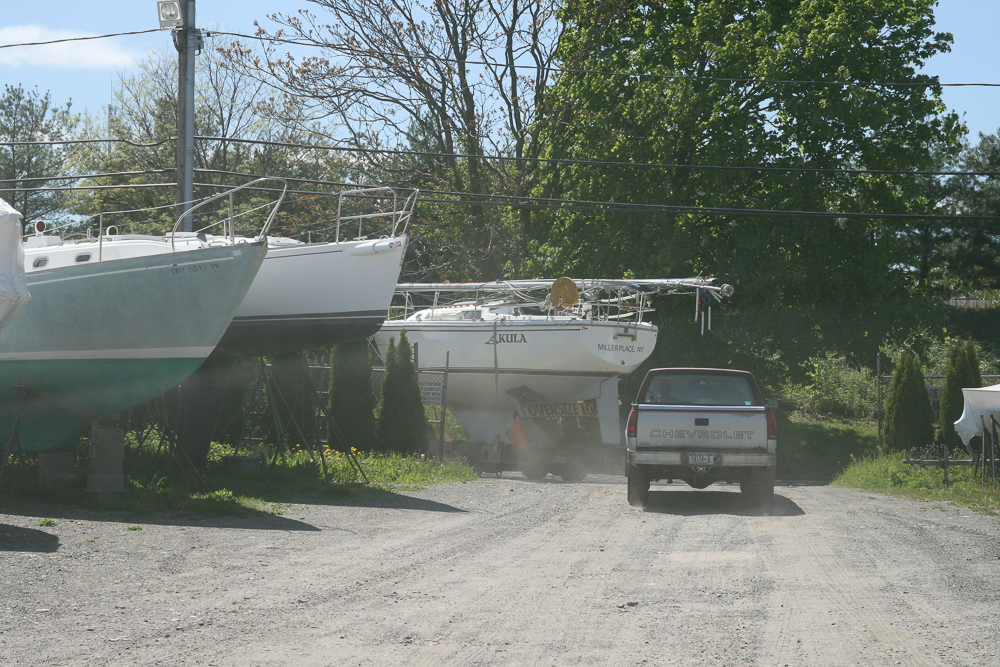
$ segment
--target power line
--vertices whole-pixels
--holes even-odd
[[[714,81],[728,83],[756,83],[782,85],[815,85],[853,87],[1000,87],[1000,83],[970,82],[940,83],[936,82],[855,82],[808,80],[766,79],[747,77],[715,77],[657,74],[646,72],[624,72],[583,68],[572,68],[545,66],[541,67],[526,65],[525,69],[540,69],[546,72],[558,73],[589,74],[671,80]],[[413,54],[355,49],[351,54],[379,58],[388,56],[415,59],[431,60],[456,64],[477,65],[507,69],[510,64],[484,60],[463,60],[428,54]],[[85,36],[35,42],[7,44],[0,45],[0,49],[29,46],[36,46],[160,32],[166,32],[162,29],[140,30],[92,36]],[[266,42],[279,43],[317,48],[326,48],[322,44],[272,36],[252,35],[223,31],[202,31],[205,37],[224,35]]]
[[[684,165],[664,163],[643,163],[562,158],[519,157],[494,155],[480,155],[407,150],[403,149],[363,148],[347,146],[327,146],[289,142],[197,135],[195,139],[225,142],[243,143],[305,149],[363,154],[377,154],[464,159],[494,160],[504,162],[522,162],[542,164],[566,164],[587,166],[628,167],[668,169],[709,170],[745,172],[773,172],[863,175],[956,176],[1000,177],[1000,172],[980,171],[883,170],[766,166],[704,165]],[[176,136],[152,143],[135,143],[125,139],[98,139],[30,142],[0,142],[0,146],[42,145],[57,144],[123,142],[135,147],[155,147],[170,141],[176,141]]]
[[[161,32],[161,29],[148,29],[150,30],[124,32],[92,36],[84,36],[36,42],[24,43],[4,44],[0,45],[0,49],[27,46],[35,46],[71,42],[83,41],[122,36],[145,34],[156,32]]]
[[[86,139],[64,140],[38,141],[30,141],[0,142],[0,146],[18,146],[41,145],[57,145],[76,144],[99,143],[124,143],[134,147],[155,147],[172,141],[176,141],[176,137],[171,137],[152,143],[137,143],[127,139],[113,138]]]
[[[857,175],[973,176],[1000,176],[1000,172],[917,171],[909,170],[884,170],[759,166],[701,165],[683,165],[663,163],[642,163],[561,158],[546,158],[464,154],[406,150],[400,149],[381,149],[335,146],[334,147],[263,140],[244,139],[198,135],[196,139],[234,142],[355,153],[366,153],[465,159],[476,159],[515,162],[568,164],[591,166],[634,167],[672,169],[812,173],[850,174]]]
[[[468,199],[420,199],[425,203],[437,203],[457,205],[506,206],[539,210],[567,210],[614,212],[667,213],[685,215],[857,219],[874,220],[977,221],[1000,221],[1000,216],[980,215],[849,212],[811,211],[671,205],[532,197],[421,189],[421,193],[455,197],[464,197]],[[159,184],[134,184],[99,186],[70,186],[51,188],[9,189],[1,192],[71,191],[160,187],[175,187],[175,183]],[[342,187],[361,187],[357,184],[289,177],[283,177],[290,181]],[[255,178],[261,175],[219,170],[197,169],[195,172]],[[290,190],[292,194],[315,196],[337,196],[338,193],[325,193],[306,190]],[[225,184],[195,183],[198,187],[220,188],[233,187]],[[278,191],[273,188],[257,187],[252,189],[262,191]],[[413,190],[401,186],[399,190]],[[101,174],[88,176],[95,179]]]
[[[0,179],[0,183],[18,183],[42,181],[42,182],[55,181],[78,180],[93,178],[158,174],[177,171],[175,167],[165,168],[166,169],[146,170],[115,172],[109,172],[97,174],[55,176],[39,177]],[[7,189],[6,191],[16,191]]]
[[[766,79],[747,77],[710,77],[702,76],[657,74],[645,72],[626,72],[592,69],[525,65],[524,69],[540,69],[546,72],[559,73],[586,74],[671,80],[713,81],[728,83],[757,83],[783,85],[815,85],[853,87],[1000,87],[1000,83],[970,82],[948,83],[924,82],[855,82],[808,80]],[[351,55],[359,55],[373,58],[383,58],[387,56],[418,60],[422,59],[456,64],[477,65],[507,69],[510,64],[491,61],[449,58],[430,54],[399,53],[390,51],[374,51],[363,49],[351,49]],[[280,43],[318,48],[332,48],[316,42],[309,42],[273,36],[252,35],[221,31],[212,31],[205,36],[224,35],[275,43]]]

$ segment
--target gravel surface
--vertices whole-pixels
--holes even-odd
[[[283,516],[190,520],[95,513],[62,506],[42,505],[0,508],[0,665],[760,665],[964,665],[1000,665],[1000,520],[942,503],[918,503],[818,485],[779,485],[770,516],[752,510],[735,487],[717,485],[699,492],[680,485],[653,484],[650,509],[628,507],[623,477],[590,475],[584,483],[530,482],[511,472],[504,477],[444,485],[394,497],[371,495],[343,503],[292,505]],[[54,519],[56,526],[39,527],[42,518]]]

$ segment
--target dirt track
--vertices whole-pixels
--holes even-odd
[[[1000,665],[1000,520],[939,503],[916,503],[821,486],[779,485],[773,515],[758,516],[733,487],[714,486],[704,491],[654,484],[650,510],[628,507],[623,477],[589,477],[584,483],[530,482],[511,472],[508,477],[442,486],[384,501],[369,498],[341,504],[295,506],[280,517],[191,521],[148,516],[138,520],[46,506],[7,508],[0,513],[0,665],[566,665],[990,665]],[[56,520],[55,527],[37,527],[43,516]]]

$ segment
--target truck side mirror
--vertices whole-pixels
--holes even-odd
[[[777,400],[775,399],[767,399],[765,402],[767,407],[771,409],[772,410],[777,410],[779,405]]]

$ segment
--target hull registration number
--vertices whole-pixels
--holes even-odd
[[[714,465],[714,453],[698,453],[692,452],[688,454],[688,461],[689,465]]]

